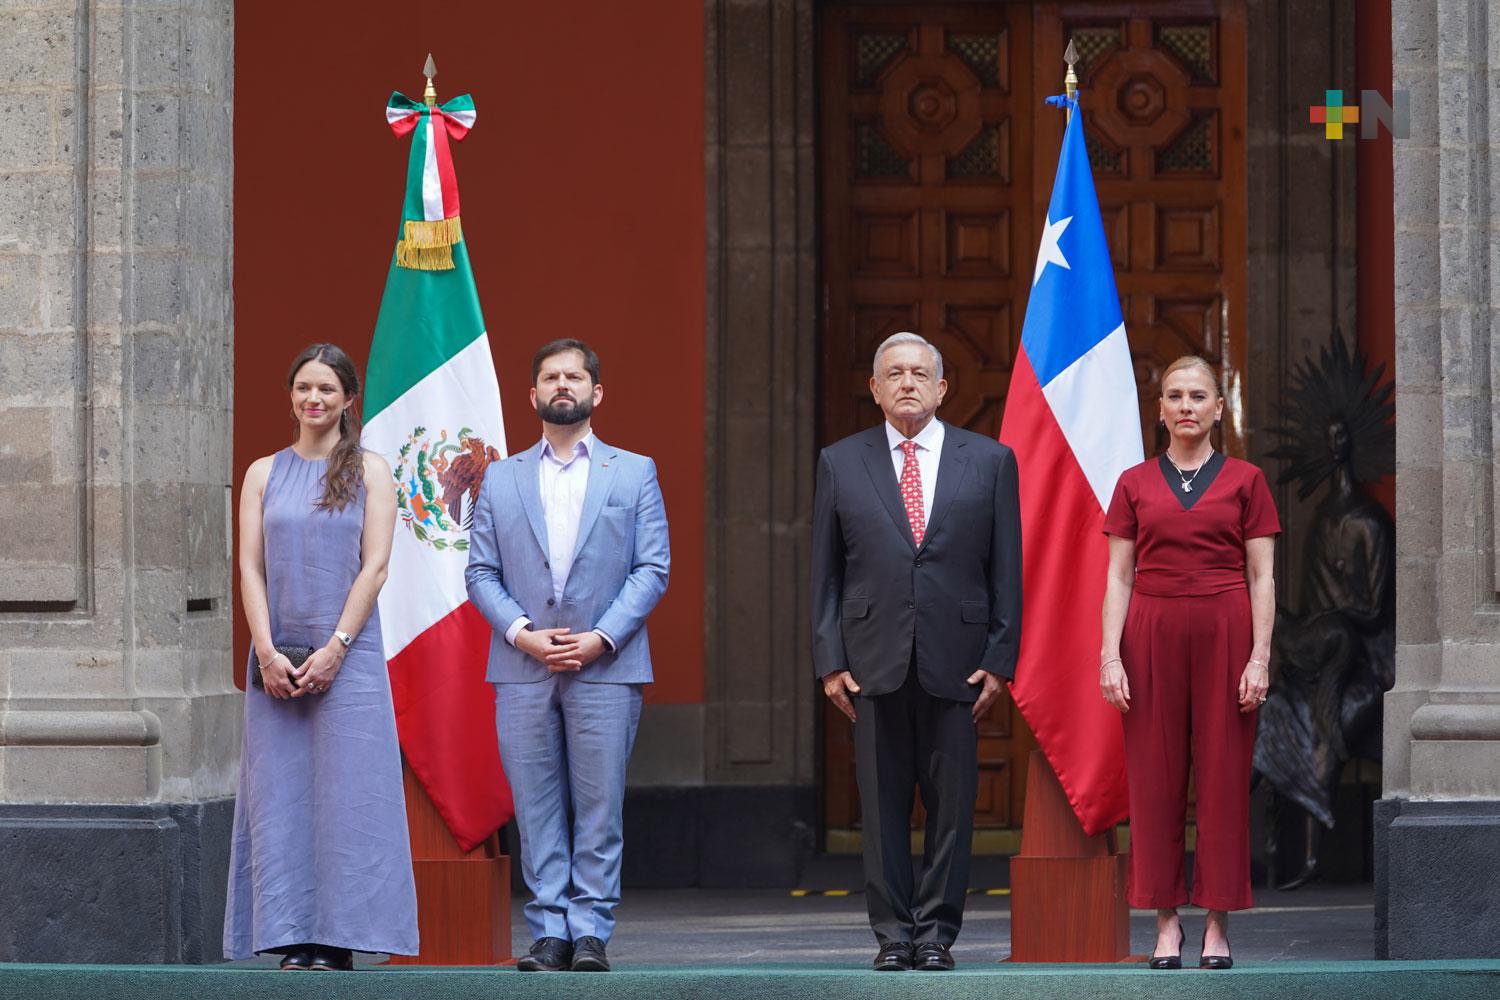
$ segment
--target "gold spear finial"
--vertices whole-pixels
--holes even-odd
[[[425,104],[429,106],[436,106],[438,102],[433,79],[437,74],[436,65],[431,52],[427,56],[423,71],[426,81],[423,98]]]
[[[1065,78],[1065,89],[1067,96],[1070,100],[1076,100],[1078,84],[1078,78],[1075,71],[1075,66],[1079,59],[1073,39],[1070,37],[1064,56],[1067,67]],[[1067,120],[1071,121],[1072,109],[1068,108],[1066,112]]]

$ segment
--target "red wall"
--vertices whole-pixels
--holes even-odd
[[[251,461],[290,443],[284,368],[308,341],[338,342],[363,366],[399,219],[410,139],[394,138],[382,110],[392,88],[420,100],[424,57],[435,54],[439,100],[472,92],[479,116],[473,133],[454,147],[464,228],[499,376],[509,450],[523,449],[539,438],[540,427],[527,400],[530,354],[544,341],[571,335],[588,340],[601,355],[605,397],[594,424],[602,439],[656,458],[671,526],[673,561],[670,590],[651,620],[657,681],[646,698],[670,704],[703,700],[704,359],[705,251],[702,4],[696,0],[651,0],[645,3],[417,3],[364,0],[357,5],[261,0],[236,5],[234,134],[235,376],[234,437],[236,488]],[[245,662],[249,634],[236,614],[237,665]]]
[[[1393,139],[1383,127],[1377,139],[1355,139],[1357,163],[1357,341],[1372,368],[1384,363],[1386,380],[1395,378],[1394,272],[1395,268]],[[1392,29],[1390,4],[1384,0],[1360,0],[1356,9],[1356,90],[1378,90],[1387,101],[1392,100]],[[1395,477],[1387,476],[1368,486],[1370,494],[1394,515]]]

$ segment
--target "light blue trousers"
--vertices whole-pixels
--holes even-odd
[[[498,739],[505,773],[513,794],[522,848],[522,873],[533,897],[523,908],[532,938],[555,937],[571,941],[589,935],[608,942],[615,926],[614,909],[619,901],[623,837],[622,818],[626,768],[636,733],[642,702],[642,685],[580,682],[573,674],[554,674],[541,683],[495,683]]]

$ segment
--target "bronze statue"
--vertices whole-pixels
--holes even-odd
[[[1276,431],[1288,441],[1269,455],[1290,461],[1279,482],[1299,481],[1298,498],[1307,499],[1326,479],[1330,487],[1317,508],[1304,551],[1299,615],[1279,607],[1274,635],[1275,662],[1271,688],[1262,710],[1254,757],[1254,770],[1326,829],[1334,827],[1334,799],[1344,764],[1353,757],[1380,760],[1382,695],[1394,684],[1395,540],[1393,520],[1360,486],[1394,470],[1393,385],[1381,383],[1384,365],[1367,375],[1364,355],[1357,348],[1352,358],[1341,334],[1336,330],[1329,346],[1321,349],[1317,364],[1305,363],[1295,370],[1286,427]],[[1319,831],[1311,830],[1303,870],[1281,887],[1293,888],[1318,875]]]

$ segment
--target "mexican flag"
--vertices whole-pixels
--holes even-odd
[[[491,629],[467,599],[464,578],[472,513],[487,466],[505,456],[499,390],[463,235],[449,140],[461,140],[475,123],[475,109],[468,94],[431,108],[395,92],[385,112],[395,134],[412,137],[402,221],[374,333],[365,387],[363,445],[389,460],[396,480],[398,515],[388,577],[378,601],[401,747],[408,762],[462,848],[471,849],[513,816],[513,806],[496,745],[494,691],[484,680]]]

